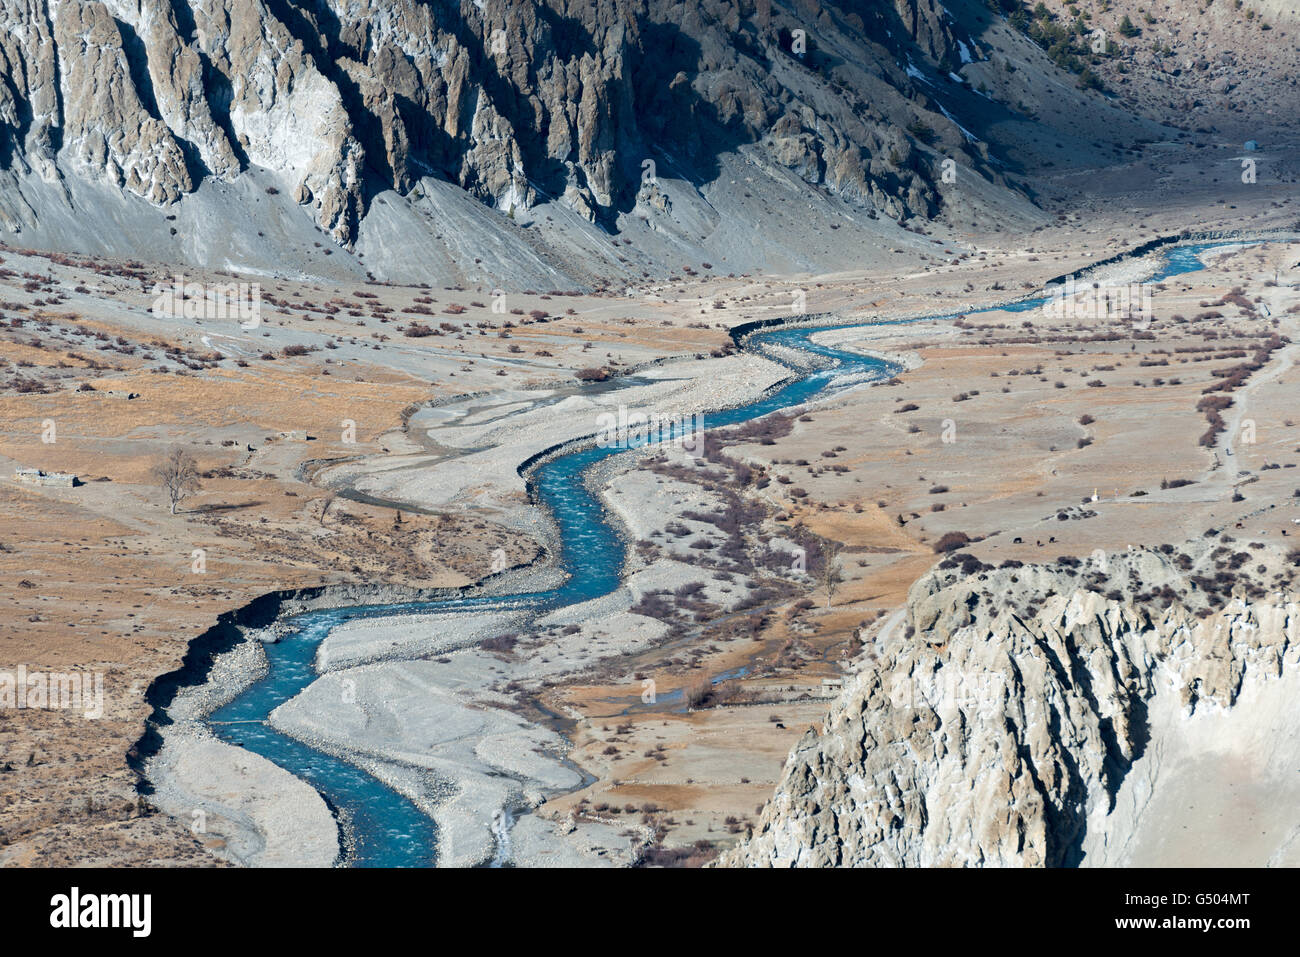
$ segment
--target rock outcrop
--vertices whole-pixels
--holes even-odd
[[[1151,751],[1164,751],[1164,743],[1229,719],[1242,696],[1297,677],[1300,605],[1288,565],[1279,557],[1199,544],[1180,551],[1169,548],[1046,566],[989,567],[967,555],[945,561],[910,590],[906,628],[868,639],[860,670],[818,729],[810,728],[788,759],[779,785],[753,832],[718,861],[723,866],[1065,866],[1116,861],[1115,846],[1130,847],[1136,831],[1158,832],[1178,824],[1142,814],[1164,787]],[[1237,775],[1248,779],[1253,759],[1273,768],[1280,748],[1292,780],[1300,757],[1293,739],[1275,729],[1260,748],[1236,735],[1241,754],[1229,754]],[[1293,820],[1274,835],[1263,822],[1252,829],[1279,845],[1295,844]],[[1125,778],[1141,761],[1148,765],[1140,799],[1132,801]],[[1236,577],[1247,558],[1253,571]],[[1196,783],[1185,802],[1195,803]]]
[[[892,217],[937,215],[942,205],[935,172],[917,151],[918,131],[992,181],[1000,177],[929,95],[939,64],[961,63],[958,51],[979,49],[935,0],[891,0],[852,5],[806,0],[787,8],[764,0],[635,0],[427,3],[411,0],[289,3],[284,0],[4,0],[0,7],[0,168],[36,173],[49,184],[72,176],[109,184],[159,207],[172,205],[210,179],[228,183],[252,168],[264,168],[336,243],[349,246],[378,191],[406,193],[425,175],[450,181],[487,205],[509,214],[547,200],[560,201],[592,222],[608,225],[639,206],[647,158],[693,183],[710,182],[718,153],[754,144],[774,163],[853,206]],[[931,70],[931,80],[918,79],[917,65]]]

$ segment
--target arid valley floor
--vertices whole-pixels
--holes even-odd
[[[1214,231],[1285,235],[1300,222],[1292,170],[1280,169],[1274,185],[1237,183],[1234,145],[1182,151],[1152,145],[1073,213],[1018,236],[935,228],[852,272],[818,275],[732,274],[721,261],[666,281],[604,294],[509,293],[495,311],[493,290],[261,277],[262,325],[247,331],[234,319],[175,320],[150,312],[155,284],[171,282],[170,265],[0,247],[0,528],[0,573],[5,581],[0,659],[44,671],[102,670],[106,714],[94,722],[64,711],[0,712],[0,864],[330,863],[340,852],[317,808],[301,812],[292,838],[268,834],[284,812],[260,807],[293,790],[266,766],[238,771],[237,749],[211,740],[195,751],[208,770],[172,768],[175,786],[141,795],[132,756],[152,711],[144,693],[218,617],[275,590],[388,586],[391,601],[429,589],[548,579],[554,559],[549,517],[531,505],[520,466],[545,448],[595,432],[598,415],[619,405],[677,415],[733,405],[759,395],[787,374],[776,362],[736,349],[728,330],[756,319],[795,316],[822,323],[963,313],[1030,294],[1051,279],[1161,236]],[[705,461],[655,448],[622,456],[600,479],[602,499],[633,545],[633,569],[618,599],[583,619],[530,622],[523,633],[504,614],[485,645],[474,620],[350,625],[325,648],[334,675],[353,668],[372,709],[335,745],[387,776],[439,822],[442,864],[491,860],[494,813],[512,811],[515,863],[704,863],[754,829],[792,750],[887,633],[901,627],[909,588],[939,561],[943,537],[961,533],[980,562],[1049,562],[1216,537],[1233,552],[1285,555],[1300,534],[1300,414],[1295,407],[1300,240],[1232,244],[1206,255],[1206,268],[1156,285],[1152,321],[993,311],[951,320],[827,331],[817,341],[895,359],[904,371],[760,424],[720,430]],[[420,663],[422,688],[462,717],[438,730],[385,724],[415,690],[381,669]],[[149,469],[176,443],[196,456],[202,486],[172,514]],[[777,538],[837,551],[841,580],[834,585],[764,559]],[[1254,790],[1206,812],[1229,819],[1250,813],[1284,846],[1287,823]],[[14,478],[24,466],[78,475],[74,488],[33,487]],[[308,700],[282,720],[305,735],[328,731]],[[1112,282],[1143,278],[1155,257],[1125,260],[1098,277]],[[209,808],[208,828],[195,834],[187,807]],[[1223,170],[1214,187],[1190,188],[1205,167]],[[1184,850],[1164,848],[1143,860],[1177,864]],[[235,277],[189,270],[187,279],[219,283]]]

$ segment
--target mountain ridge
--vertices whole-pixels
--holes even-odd
[[[839,266],[908,236],[897,224],[952,220],[984,207],[1024,224],[1043,222],[1011,152],[971,131],[987,105],[989,126],[1006,126],[1005,107],[965,87],[954,71],[985,61],[987,44],[973,33],[1006,28],[976,4],[957,19],[936,0],[774,3],[758,0],[473,3],[437,8],[411,0],[293,5],[280,0],[77,0],[4,0],[0,25],[0,228],[33,247],[200,262],[257,263],[403,279],[501,280],[512,261],[554,260],[523,271],[521,286],[555,275],[589,285],[665,272],[732,252],[729,268],[799,270],[821,261],[780,240],[791,229],[822,239],[843,227],[821,257]],[[434,262],[422,276],[392,233],[412,235]],[[960,195],[945,187],[945,159],[974,179]],[[438,233],[442,216],[485,240],[457,243]],[[459,204],[438,185],[449,184],[478,205]],[[1112,107],[1079,94],[1100,116]],[[325,247],[340,258],[322,263]]]

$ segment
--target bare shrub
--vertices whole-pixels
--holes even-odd
[[[964,547],[970,543],[971,539],[966,533],[958,531],[945,533],[933,546],[933,552],[938,553],[947,553]]]

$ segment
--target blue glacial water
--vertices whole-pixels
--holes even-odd
[[[626,548],[581,477],[595,463],[628,450],[624,448],[592,446],[564,454],[539,467],[534,474],[537,503],[551,513],[559,529],[558,563],[570,576],[561,587],[547,592],[390,605],[361,606],[304,613],[287,622],[294,629],[277,643],[265,645],[270,667],[267,676],[209,717],[211,728],[222,739],[262,755],[316,788],[336,810],[350,819],[355,845],[352,865],[364,867],[425,867],[435,863],[436,831],[433,821],[406,798],[354,765],[314,749],[271,728],[266,720],[271,711],[303,690],[317,677],[313,664],[317,647],[334,627],[349,620],[405,613],[523,605],[539,607],[560,607],[606,595],[619,587]],[[888,362],[814,343],[811,336],[832,329],[881,324],[853,322],[814,328],[779,328],[754,334],[746,344],[751,348],[764,342],[796,349],[833,361],[829,369],[798,375],[779,389],[750,404],[704,415],[701,425],[706,429],[736,424],[800,405],[844,387],[844,379],[887,378],[898,370]],[[1152,282],[1205,268],[1199,254],[1225,242],[1173,247]],[[1048,298],[1039,296],[1006,306],[897,321],[912,324],[1000,310],[1023,312],[1040,307]],[[645,437],[628,443],[634,447],[647,444]]]

